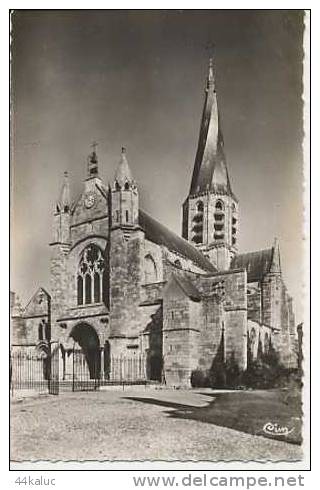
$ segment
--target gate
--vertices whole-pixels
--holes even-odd
[[[12,394],[21,393],[26,391],[44,394],[58,395],[62,391],[94,391],[99,390],[101,386],[116,385],[147,384],[152,379],[147,375],[146,364],[146,359],[143,355],[114,357],[105,355],[105,350],[97,348],[89,349],[73,348],[70,354],[72,363],[66,373],[66,364],[58,343],[54,342],[49,346],[48,344],[36,349],[34,345],[13,350],[10,354],[10,386]]]
[[[52,349],[48,357],[49,367],[49,371],[48,388],[49,394],[56,395],[60,394],[59,393],[59,362],[60,350],[58,346],[53,347],[52,345],[51,349]]]
[[[87,349],[86,351],[77,349],[73,349],[73,362],[72,385],[72,391],[94,391],[99,389],[100,385],[101,356],[100,349],[94,348],[96,349]]]

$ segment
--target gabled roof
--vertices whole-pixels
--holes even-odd
[[[29,301],[25,307],[23,311],[23,316],[26,317],[30,316],[30,317],[38,315],[48,315],[48,303],[51,297],[44,287],[39,287],[35,293],[34,293]]]
[[[208,259],[198,250],[194,246],[184,239],[180,237],[143,211],[139,209],[139,224],[144,231],[146,239],[147,239],[159,245],[162,245],[166,247],[171,251],[176,252],[195,263],[200,268],[207,272],[217,272],[216,268],[212,265]]]
[[[273,254],[273,248],[268,249],[252,252],[245,253],[237,255],[233,258],[230,265],[230,269],[238,269],[245,268],[247,271],[247,279],[248,283],[253,282],[261,281],[266,273],[270,272],[270,268],[272,264]]]

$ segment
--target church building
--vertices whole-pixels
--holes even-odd
[[[143,371],[146,379],[165,382],[167,386],[190,386],[192,371],[210,369],[218,354],[225,361],[232,358],[241,370],[246,370],[249,350],[254,359],[260,347],[266,353],[271,345],[278,353],[281,363],[286,367],[296,367],[295,344],[295,323],[292,302],[282,277],[279,243],[271,237],[266,249],[242,253],[238,249],[239,215],[240,204],[231,186],[226,159],[216,89],[214,66],[211,59],[205,89],[205,97],[198,144],[190,188],[182,207],[182,236],[177,235],[140,208],[139,199],[140,185],[134,180],[134,167],[124,147],[111,184],[107,185],[100,178],[98,157],[95,146],[88,159],[87,175],[80,195],[75,200],[70,196],[69,178],[66,172],[52,218],[51,260],[50,265],[51,282],[49,292],[40,287],[23,309],[13,299],[12,344],[17,347],[25,345],[36,349],[50,342],[58,348],[62,359],[60,375],[64,380],[68,373],[68,357],[75,345],[86,353],[99,352],[101,359],[98,373],[92,367],[89,353],[87,358],[91,375],[109,379],[112,358],[144,359]]]

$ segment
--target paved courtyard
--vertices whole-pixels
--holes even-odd
[[[178,460],[182,461],[253,460],[291,461],[301,459],[301,448],[297,445],[249,434],[198,420],[188,419],[188,412],[206,406],[213,401],[212,393],[189,391],[178,391],[126,388],[125,390],[113,389],[97,392],[63,393],[58,396],[49,395],[20,400],[13,400],[11,408],[11,457],[12,461],[49,460]],[[176,415],[183,410],[183,418]]]

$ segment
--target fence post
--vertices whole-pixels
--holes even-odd
[[[75,361],[74,356],[75,354],[74,347],[73,345],[72,354],[72,389],[73,393],[75,391],[74,380],[75,382],[74,378],[75,372],[74,365]]]

